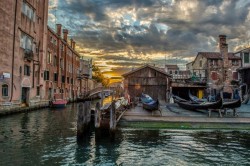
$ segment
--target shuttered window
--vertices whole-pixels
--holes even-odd
[[[217,72],[213,71],[212,70],[211,75],[212,80],[217,80],[218,78]]]
[[[234,71],[233,74],[233,80],[238,80],[238,72]]]

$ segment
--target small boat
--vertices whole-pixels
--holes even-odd
[[[177,104],[177,101],[183,102],[187,102],[187,100],[180,97],[176,95],[173,95],[172,93],[172,96],[175,104],[176,102]]]
[[[207,102],[207,99],[200,99],[197,97],[191,94],[190,90],[189,92],[189,97],[191,101],[196,102]]]
[[[218,101],[214,102],[209,102],[199,103],[191,101],[187,101],[185,102],[181,101],[177,101],[177,104],[181,107],[188,110],[201,110],[216,109],[221,109],[222,107],[222,101],[221,97]]]
[[[141,99],[143,106],[144,109],[152,111],[157,110],[158,110],[159,105],[159,101],[157,99],[156,101],[152,99],[149,95],[145,94],[142,94]]]
[[[240,98],[236,100],[231,99],[233,100],[229,99],[225,100],[223,100],[223,107],[221,108],[226,109],[232,109],[237,108],[241,106],[241,99]]]
[[[54,108],[62,108],[66,107],[67,101],[68,100],[62,99],[57,99],[52,101],[51,102],[51,107]]]
[[[54,99],[50,101],[50,107],[55,108],[62,108],[66,107],[67,101],[67,100],[62,97],[62,94],[54,94]]]

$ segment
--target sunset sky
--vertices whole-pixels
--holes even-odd
[[[94,62],[101,68],[106,75],[113,78],[118,77],[125,72],[146,63],[154,64],[159,67],[163,67],[165,63],[165,57],[168,64],[178,64],[182,66],[188,62],[192,61],[198,52],[205,51],[213,52],[218,50],[218,35],[222,34],[227,35],[227,39],[229,46],[229,51],[235,51],[249,46],[250,30],[250,1],[246,0],[227,0],[223,1],[217,0],[50,0],[49,15],[49,26],[53,28],[56,23],[60,23],[70,31],[70,38],[73,38],[77,43],[77,49],[79,53],[87,59],[92,57]]]

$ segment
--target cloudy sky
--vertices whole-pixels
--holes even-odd
[[[155,0],[50,0],[49,15],[49,26],[54,27],[56,23],[61,23],[63,27],[70,30],[70,37],[74,39],[77,43],[77,48],[80,54],[87,58],[93,58],[95,63],[99,66],[108,77],[118,77],[125,72],[146,63],[154,64],[163,68],[166,58],[166,63],[182,65],[193,60],[199,51],[218,51],[218,35],[222,34],[227,35],[227,41],[229,45],[229,51],[235,51],[249,46],[250,30],[250,0]]]

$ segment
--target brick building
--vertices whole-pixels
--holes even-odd
[[[55,33],[51,28],[48,27],[48,31],[47,44],[48,42],[47,54],[44,58],[45,64],[43,70],[43,78],[45,82],[45,98],[50,99],[54,97],[55,95],[59,95],[60,97],[65,98],[71,101],[76,99],[80,92],[80,83],[81,79],[79,79],[80,69],[80,55],[76,52],[75,47],[75,42],[72,38],[68,44],[68,33],[69,33],[67,29],[62,29],[62,24],[57,24]]]
[[[0,97],[0,102],[20,102],[25,104],[29,104],[32,101],[41,99],[40,91],[42,83],[40,71],[42,64],[42,59],[46,51],[46,38],[48,14],[48,0],[7,0],[2,0],[0,7],[0,53],[0,86],[1,90]]]
[[[219,38],[219,44],[220,52],[199,52],[196,57],[192,64],[191,71],[190,71],[196,79],[206,83],[213,88],[217,88],[223,86],[225,86],[224,91],[231,93],[232,89],[230,87],[232,79],[233,80],[238,80],[238,75],[237,70],[241,65],[241,58],[237,56],[234,55],[234,53],[228,52],[228,46],[226,42],[226,36],[224,35],[220,35]]]

